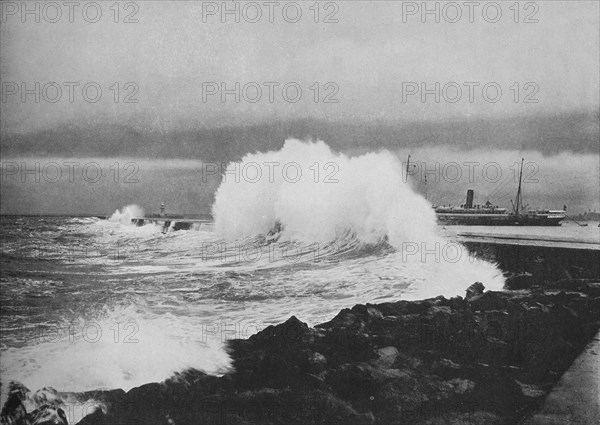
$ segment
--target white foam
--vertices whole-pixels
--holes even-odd
[[[398,251],[394,259],[403,267],[398,276],[413,278],[409,297],[415,298],[440,295],[451,296],[463,294],[466,287],[475,281],[482,281],[490,289],[500,289],[504,282],[500,272],[493,264],[471,257],[464,247],[445,238],[438,234],[435,214],[429,202],[415,192],[403,178],[402,162],[387,150],[353,157],[335,153],[321,140],[315,143],[289,139],[280,151],[245,155],[239,163],[229,164],[224,180],[218,189],[213,207],[216,232],[226,239],[240,239],[247,236],[268,232],[278,221],[283,225],[282,240],[299,240],[303,242],[330,242],[349,232],[363,243],[375,243],[385,238]],[[296,182],[291,182],[280,172],[269,174],[263,172],[260,179],[235,179],[236,173],[243,178],[244,166],[270,164],[278,164],[280,171],[286,164],[297,163],[302,171],[302,177]],[[329,170],[337,170],[332,176],[337,182],[326,183],[323,169],[330,163]],[[321,170],[320,178],[315,180],[315,163]]]
[[[214,374],[224,373],[230,366],[230,359],[218,340],[204,338],[198,331],[200,325],[189,322],[189,318],[178,317],[170,314],[151,314],[134,305],[127,307],[118,307],[95,319],[64,322],[38,334],[38,343],[19,348],[10,348],[3,353],[1,367],[3,385],[13,379],[21,381],[30,389],[37,389],[49,386],[61,391],[83,391],[119,388],[126,390],[151,382],[161,382],[180,371],[191,368]]]
[[[121,210],[117,209],[111,216],[108,220],[114,222],[118,222],[122,224],[130,224],[132,218],[137,217],[144,217],[144,210],[139,205],[132,204],[125,207]]]

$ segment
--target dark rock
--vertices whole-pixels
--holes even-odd
[[[481,282],[475,282],[475,283],[468,287],[466,291],[466,295],[465,300],[469,301],[469,300],[475,296],[483,294],[485,287]]]
[[[431,366],[431,369],[433,373],[439,376],[443,379],[451,379],[461,375],[461,366],[458,364],[450,360],[443,358],[441,358],[434,361]]]
[[[317,352],[315,352],[308,356],[309,368],[311,372],[317,373],[321,372],[326,369],[327,365],[327,361],[326,357],[321,354]]]
[[[259,341],[263,343],[271,343],[279,346],[293,344],[298,344],[306,341],[307,338],[310,338],[311,332],[307,324],[298,320],[295,316],[291,316],[287,321],[282,324],[274,326],[269,326],[257,334],[250,337],[248,341],[252,342]]]
[[[390,346],[375,350],[380,357],[376,361],[377,365],[383,368],[389,368],[395,363],[397,358],[398,358],[399,354],[398,350],[394,346]]]
[[[67,417],[63,409],[46,404],[36,409],[27,415],[27,420],[29,424],[34,425],[68,425]]]
[[[27,413],[24,403],[30,390],[20,383],[19,382],[11,381],[9,385],[7,401],[5,402],[0,415],[1,424],[25,424]]]
[[[563,283],[549,289],[536,287],[520,291],[485,292],[477,285],[465,301],[459,297],[449,300],[442,297],[412,302],[404,301],[374,305],[359,305],[341,311],[330,321],[312,328],[294,317],[279,325],[269,327],[246,340],[233,340],[228,343],[235,370],[221,377],[209,376],[197,371],[185,371],[160,384],[148,384],[124,393],[96,393],[95,398],[111,399],[106,414],[98,411],[82,420],[83,425],[113,425],[121,423],[151,425],[242,424],[389,424],[393,423],[428,424],[496,424],[519,423],[539,402],[600,327],[600,290],[589,282]],[[14,412],[19,413],[19,399],[13,399]]]
[[[505,298],[498,293],[489,291],[488,292],[472,297],[469,301],[471,309],[478,311],[500,310],[504,310],[508,307],[508,303]]]
[[[505,288],[515,290],[530,288],[535,285],[540,283],[539,278],[530,273],[525,272],[523,273],[516,273],[512,274],[505,279]]]

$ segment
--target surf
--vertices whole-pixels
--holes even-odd
[[[333,151],[324,141],[304,141],[288,138],[280,151],[247,154],[238,162],[230,163],[225,171],[223,180],[216,193],[212,210],[215,222],[215,232],[225,240],[238,240],[251,235],[268,235],[278,228],[278,242],[323,243],[345,246],[348,236],[356,240],[350,251],[355,251],[383,243],[391,246],[396,263],[403,268],[402,274],[412,276],[415,281],[410,291],[412,296],[461,295],[466,285],[482,279],[489,289],[501,289],[504,283],[501,273],[495,265],[472,256],[465,247],[439,234],[434,210],[429,202],[420,195],[402,178],[403,170],[400,158],[385,150],[352,157]],[[250,178],[237,178],[241,171],[261,164],[270,164],[271,169],[283,169],[291,163],[298,171],[293,179],[283,173],[256,173]],[[315,178],[314,170],[321,164],[329,164],[335,172],[333,179]]]

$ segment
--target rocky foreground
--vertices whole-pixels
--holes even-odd
[[[121,390],[80,394],[81,399],[92,398],[103,401],[106,406],[80,420],[79,425],[98,425],[303,424],[349,425],[354,424],[513,424],[522,422],[537,409],[551,388],[600,327],[600,284],[587,280],[566,280],[525,289],[483,292],[482,284],[471,285],[466,296],[448,299],[441,297],[420,301],[359,305],[343,310],[330,321],[311,328],[293,316],[284,323],[267,328],[246,340],[234,340],[228,345],[236,370],[221,377],[209,376],[197,371],[187,371],[163,383],[151,383],[125,392]],[[59,407],[61,394],[28,414],[21,402],[26,390],[13,383],[12,395],[2,411],[2,422],[13,424],[64,424],[67,420]],[[520,280],[513,280],[512,287],[530,286]]]

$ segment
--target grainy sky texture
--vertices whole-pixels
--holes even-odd
[[[432,151],[461,159],[476,149],[478,162],[493,161],[504,151],[508,165],[523,156],[537,163],[545,178],[528,193],[535,206],[559,207],[566,203],[580,211],[598,207],[598,172],[600,44],[600,4],[597,0],[571,1],[481,1],[320,1],[207,1],[0,1],[0,130],[2,154],[2,213],[107,213],[134,202],[153,212],[165,201],[171,212],[209,212],[217,180],[205,184],[201,179],[202,161],[225,162],[241,158],[245,153],[280,149],[286,137],[321,138],[337,151],[362,153],[384,148],[428,162]],[[81,176],[70,182],[65,160],[100,166],[104,178],[92,184]],[[456,202],[468,186],[439,187],[429,187],[433,202]],[[140,180],[131,185],[123,178],[133,160]],[[57,180],[42,173],[49,165],[63,175]],[[165,158],[192,160],[188,163],[165,164]]]
[[[43,2],[2,2],[1,30],[2,130],[12,132],[39,130],[65,122],[131,123],[161,129],[243,124],[275,119],[320,118],[329,120],[360,119],[401,120],[445,120],[460,117],[490,117],[599,109],[599,2],[587,1],[492,2],[449,2],[427,2],[427,9],[440,11],[423,15],[423,2],[367,1],[317,3],[318,14],[313,2],[273,2],[271,6],[266,2],[139,1],[126,3],[97,2],[97,7],[81,1],[71,8],[62,1],[46,7]],[[223,103],[219,92],[203,100],[203,82],[231,87],[240,82],[240,103],[230,94]],[[433,90],[438,81],[439,104],[432,93],[422,102],[420,91],[403,99],[410,82]],[[283,99],[282,87],[290,82],[299,85],[303,94],[296,104]],[[96,83],[103,91],[97,103],[86,102],[81,91],[86,83]],[[494,103],[483,99],[482,87],[493,82],[503,91],[500,100]],[[254,103],[244,100],[243,87],[252,82],[262,87],[262,97]],[[39,82],[40,103],[30,94],[22,102],[22,82],[30,91]],[[57,97],[54,87],[42,88],[52,81],[62,87],[62,96],[54,103],[45,100]],[[271,104],[266,83],[278,83]],[[246,98],[256,99],[255,85],[249,85]],[[67,83],[76,83],[71,104]],[[318,104],[314,100],[316,90],[309,87],[319,82]],[[472,103],[467,83],[475,83]],[[496,98],[495,87],[488,88],[488,98]],[[457,97],[456,84],[463,90],[458,101],[450,102]],[[93,87],[88,89],[89,98],[97,97]],[[123,103],[127,95],[138,103]],[[323,103],[327,95],[338,103]],[[223,15],[224,8],[240,11]],[[524,103],[527,95],[538,103]],[[287,94],[296,96],[292,87]]]

